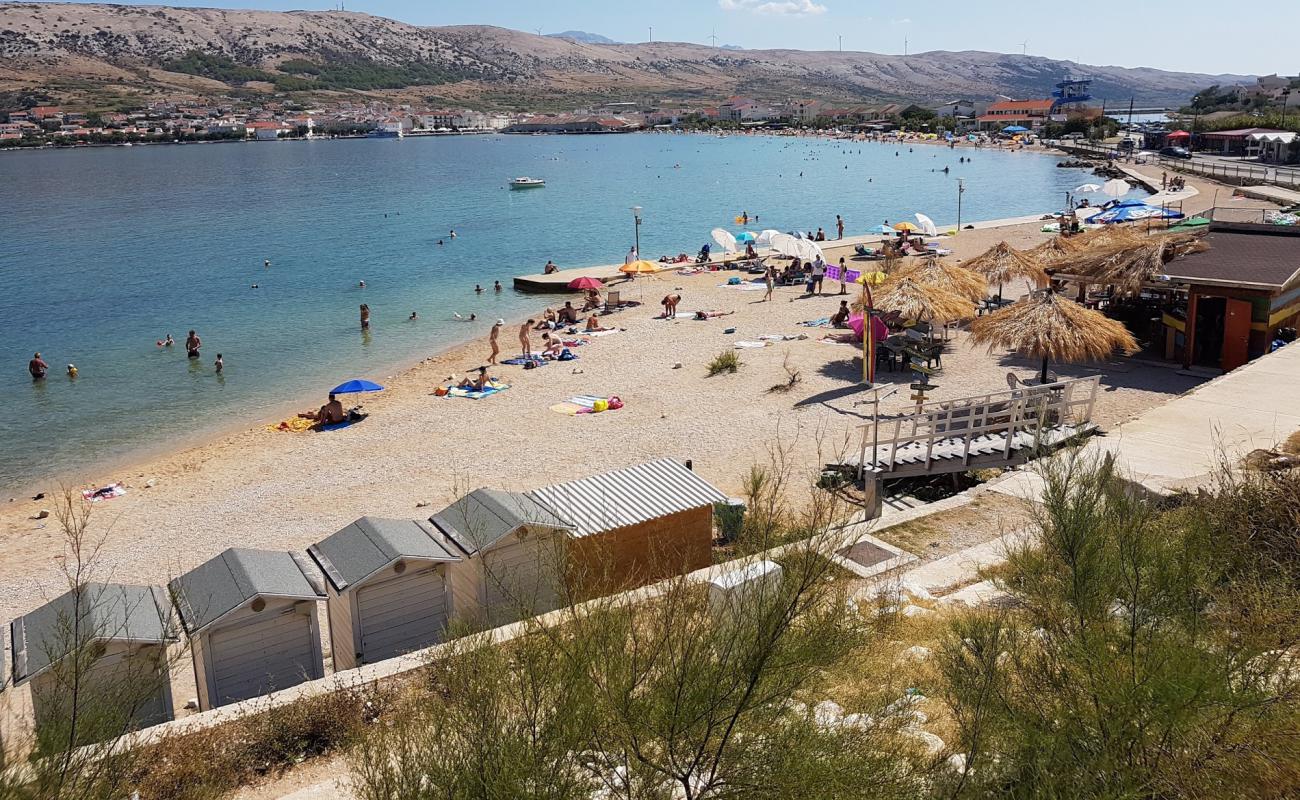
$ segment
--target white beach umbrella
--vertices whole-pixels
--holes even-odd
[[[1101,191],[1106,195],[1114,198],[1118,198],[1128,194],[1131,189],[1130,185],[1124,180],[1120,179],[1110,179],[1101,187]]]
[[[756,244],[761,245],[771,245],[772,237],[780,234],[780,231],[772,229],[765,229],[759,233],[756,239]]]
[[[800,250],[799,257],[806,261],[810,261],[823,257],[821,247],[812,240],[805,239],[799,241],[799,248]]]
[[[938,232],[933,220],[927,216],[918,212],[913,215],[917,220],[923,234],[927,236],[937,236]]]
[[[716,228],[711,231],[712,239],[727,252],[737,252],[737,243],[734,235],[722,228]]]
[[[800,240],[789,234],[783,233],[777,233],[770,238],[770,246],[777,253],[781,255],[793,257],[800,257]]]
[[[1075,193],[1097,193],[1102,191],[1102,186],[1092,183],[1086,183],[1077,187],[1072,191]]]

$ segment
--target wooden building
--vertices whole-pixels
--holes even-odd
[[[679,461],[667,458],[531,491],[527,495],[572,526],[566,582],[579,598],[611,593],[708,566],[711,562],[713,505],[728,501],[726,496]]]
[[[87,718],[91,735],[115,735],[130,727],[143,727],[170,720],[174,714],[166,648],[177,636],[170,617],[170,604],[162,587],[91,583],[55,599],[10,623],[14,685],[30,684],[37,727],[67,718],[74,680],[80,685],[81,698],[94,707],[77,709]],[[68,663],[65,659],[81,659],[79,664]]]
[[[393,657],[444,641],[454,606],[447,569],[462,559],[429,522],[363,517],[308,549],[308,553],[325,575],[330,639],[335,671],[343,670]]]
[[[316,605],[325,592],[309,574],[303,555],[285,552],[232,548],[169,583],[182,623],[190,638],[200,710],[206,710],[290,687],[324,675]]]
[[[1204,366],[1229,371],[1267,352],[1281,329],[1295,328],[1300,319],[1300,226],[1218,222],[1212,222],[1204,241],[1211,246],[1208,251],[1184,257],[1166,265],[1162,283],[1187,290],[1185,314],[1163,314],[1166,331],[1165,357],[1182,361],[1185,367]]]

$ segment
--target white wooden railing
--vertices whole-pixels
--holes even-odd
[[[923,403],[911,414],[887,417],[873,416],[871,421],[858,427],[862,434],[859,464],[860,477],[868,467],[886,472],[895,471],[899,449],[911,445],[924,445],[926,470],[935,458],[935,445],[944,445],[946,456],[954,455],[952,446],[960,444],[961,463],[969,464],[973,439],[983,436],[1002,436],[1003,457],[1010,459],[1016,435],[1020,433],[1032,434],[1034,449],[1042,445],[1044,432],[1053,428],[1084,425],[1091,421],[1101,376],[1092,376],[950,400]],[[882,462],[879,457],[880,449],[888,447],[888,458]]]

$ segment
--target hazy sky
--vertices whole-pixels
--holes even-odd
[[[533,31],[584,30],[631,42],[646,41],[652,25],[655,39],[706,43],[716,30],[717,43],[757,48],[837,49],[842,34],[844,49],[890,53],[915,52],[930,50],[982,50],[1020,53],[1024,42],[1027,53],[1103,65],[1140,66],[1209,73],[1300,73],[1300,49],[1295,44],[1300,25],[1300,1],[1228,4],[1220,0],[1118,0],[1090,5],[941,0],[913,3],[870,0],[479,0],[345,0],[347,9],[367,12],[421,25],[488,24]],[[329,0],[315,4],[310,0],[177,0],[169,5],[282,10],[332,7]]]

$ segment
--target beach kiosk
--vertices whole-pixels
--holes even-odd
[[[462,560],[447,567],[451,585],[451,602],[457,617],[496,627],[557,608],[561,604],[564,553],[571,525],[526,494],[488,489],[478,489],[462,497],[428,519],[433,528],[449,541]]]
[[[169,583],[182,623],[190,638],[200,710],[206,710],[290,687],[324,675],[316,606],[325,592],[309,574],[305,556],[286,552],[232,548]]]
[[[367,516],[359,519],[320,542],[309,547],[307,552],[325,576],[330,639],[335,670],[343,670],[393,657],[444,641],[453,605],[448,582],[448,566],[463,560],[428,521],[381,519]]]
[[[568,561],[568,584],[578,597],[589,597],[619,591],[708,566],[711,562],[714,504],[727,502],[727,496],[676,459],[666,458],[530,491],[527,496],[573,526]]]
[[[10,622],[13,679],[15,686],[29,684],[37,728],[50,721],[67,718],[73,679],[80,684],[83,698],[95,707],[78,709],[87,715],[89,733],[113,736],[131,727],[147,727],[173,718],[173,706],[166,651],[168,643],[177,639],[166,594],[162,587],[96,583],[85,584]],[[83,659],[81,666],[75,668],[69,658]]]

